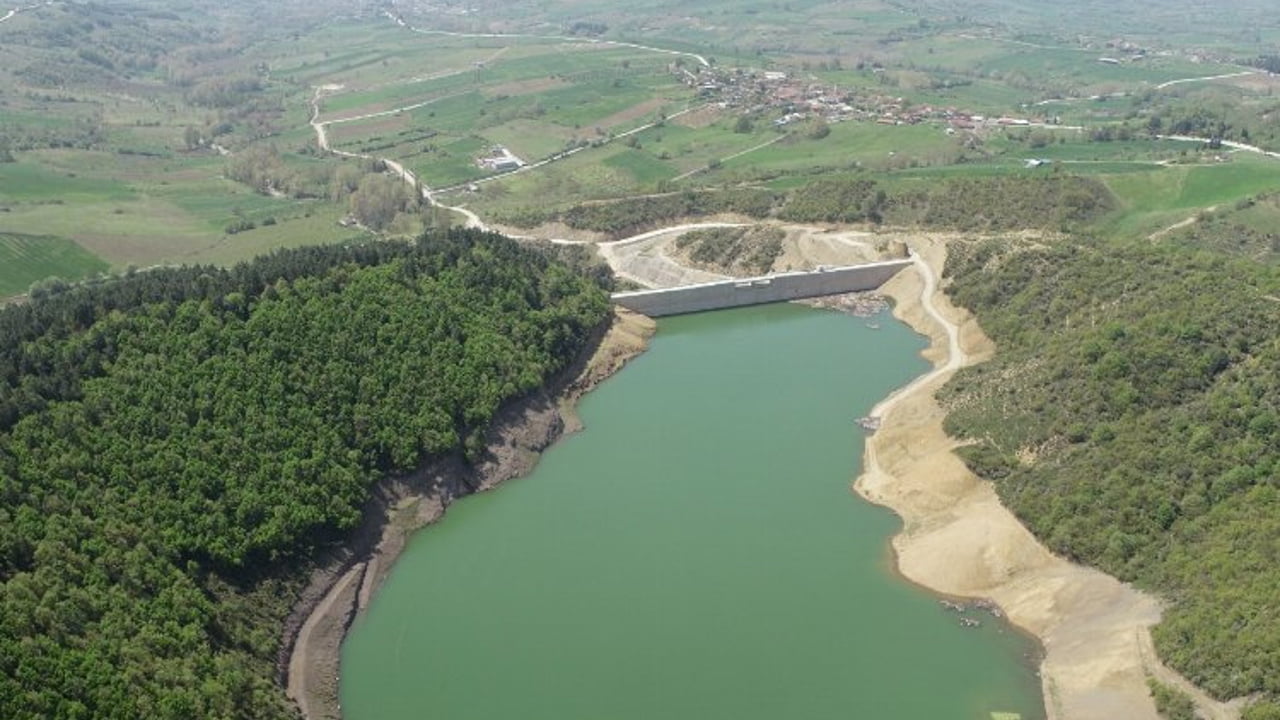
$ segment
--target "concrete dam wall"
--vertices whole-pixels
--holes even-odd
[[[721,281],[671,288],[614,293],[611,298],[619,305],[651,317],[656,317],[757,304],[777,302],[842,293],[876,289],[898,272],[913,263],[909,258],[868,264]]]

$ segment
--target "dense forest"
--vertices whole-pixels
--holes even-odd
[[[62,288],[0,313],[0,718],[288,718],[296,714],[272,680],[281,624],[299,587],[298,566],[355,525],[371,484],[386,474],[406,472],[441,453],[477,454],[485,428],[500,405],[540,387],[581,352],[610,311],[602,277],[591,278],[541,252],[486,233],[455,231],[410,242],[286,250],[227,270],[204,267],[155,270],[95,285]]]
[[[1280,718],[1280,617],[1275,606],[1280,580],[1280,303],[1280,270],[1223,255],[1147,246],[1105,249],[1078,242],[1029,249],[988,241],[954,249],[948,263],[954,300],[973,311],[1001,351],[989,362],[963,370],[943,391],[950,433],[975,441],[961,452],[976,473],[995,482],[1002,500],[1051,549],[1159,593],[1170,604],[1154,635],[1162,659],[1219,699],[1258,694],[1264,700],[1245,714],[1252,718]]]

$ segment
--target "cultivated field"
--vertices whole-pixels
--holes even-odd
[[[107,270],[108,264],[70,240],[52,236],[39,236],[5,232],[0,232],[0,288],[0,297],[24,293],[32,283],[55,277],[73,281]]]

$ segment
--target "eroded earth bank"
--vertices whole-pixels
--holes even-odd
[[[287,625],[280,671],[288,693],[308,720],[336,719],[342,717],[337,695],[341,644],[351,623],[364,611],[411,535],[417,530],[441,518],[452,501],[472,493],[488,490],[507,480],[529,473],[541,453],[565,432],[579,427],[572,409],[579,398],[642,351],[655,326],[652,320],[619,308],[612,322],[590,346],[593,350],[568,369],[552,386],[501,411],[487,435],[487,449],[484,458],[470,467],[454,456],[431,464],[411,476],[386,480],[379,486],[364,512],[365,521],[348,546],[316,571]]]
[[[1189,694],[1204,718],[1225,720],[1239,717],[1240,704],[1217,702],[1157,659],[1149,630],[1162,616],[1159,600],[1105,574],[1053,555],[1001,503],[992,484],[976,477],[952,451],[960,444],[943,431],[944,412],[933,396],[960,367],[987,359],[997,350],[970,313],[951,304],[941,280],[948,243],[964,241],[948,233],[855,232],[842,228],[789,228],[772,271],[809,268],[822,264],[857,264],[896,255],[904,245],[913,248],[916,268],[902,272],[880,290],[894,301],[895,315],[931,340],[925,355],[935,369],[892,395],[872,411],[882,423],[867,443],[864,471],[855,486],[863,496],[898,513],[905,527],[892,541],[900,571],[908,580],[942,594],[987,599],[996,602],[1016,625],[1038,638],[1046,652],[1040,672],[1045,703],[1050,720],[1158,719],[1146,678],[1151,677]],[[664,286],[679,277],[692,282],[731,275],[732,267],[690,266],[688,254],[679,252],[676,233],[656,233],[603,246],[603,254],[619,273],[651,286]]]
[[[1037,637],[1046,651],[1040,673],[1046,709],[1051,720],[1158,719],[1147,683],[1149,675],[1188,693],[1209,720],[1238,718],[1238,706],[1216,702],[1157,660],[1148,629],[1160,620],[1160,601],[1105,574],[1055,557],[1001,504],[992,485],[974,476],[953,452],[959,443],[943,431],[944,412],[933,395],[960,367],[987,359],[996,349],[969,313],[950,304],[940,280],[948,243],[959,239],[946,234],[849,233],[837,228],[789,229],[771,270],[866,262],[897,254],[909,244],[917,261],[880,290],[895,302],[894,315],[931,340],[924,354],[935,369],[892,395],[873,410],[880,427],[867,441],[864,472],[855,485],[861,495],[898,513],[905,527],[892,541],[900,572],[910,581],[942,594],[988,599],[999,605],[1013,623]],[[290,652],[280,663],[290,693],[310,720],[341,717],[337,702],[339,650],[346,630],[367,604],[412,532],[438,519],[452,500],[529,472],[540,452],[575,424],[573,401],[642,350],[654,326],[649,319],[622,310],[589,360],[581,361],[557,387],[506,410],[491,432],[487,460],[470,469],[457,460],[442,461],[413,476],[387,482],[365,516],[370,518],[348,552],[317,572],[289,627]],[[737,224],[727,217],[727,222],[699,223],[600,245],[601,254],[620,275],[641,285],[661,286],[735,275],[733,268],[694,263],[675,245],[681,231]]]
[[[1047,712],[1051,720],[1157,719],[1157,714],[1147,686],[1148,675],[1188,692],[1205,718],[1238,718],[1238,707],[1214,701],[1156,659],[1148,628],[1160,620],[1159,600],[1105,574],[1054,556],[1001,504],[991,484],[976,477],[952,451],[959,445],[942,430],[945,413],[933,395],[959,367],[987,359],[996,349],[969,313],[952,305],[937,283],[946,257],[946,241],[939,236],[914,239],[918,272],[903,271],[881,289],[895,301],[895,314],[932,341],[924,354],[936,369],[890,397],[872,412],[882,419],[879,429],[867,442],[864,472],[855,485],[862,495],[899,513],[905,527],[892,541],[901,573],[912,581],[944,594],[988,598],[996,602],[1015,624],[1039,637],[1045,651],[1041,674]]]

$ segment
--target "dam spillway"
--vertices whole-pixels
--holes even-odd
[[[750,305],[770,303],[876,289],[914,261],[908,258],[866,264],[725,280],[678,287],[613,293],[612,299],[614,303],[651,317],[659,317]]]

